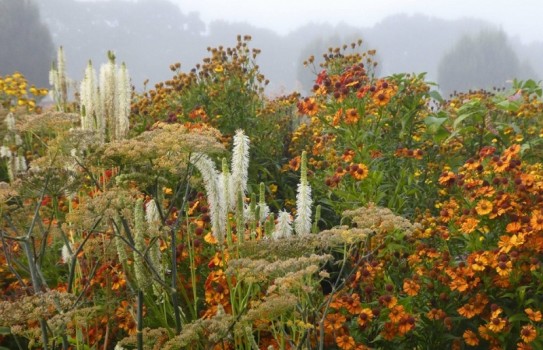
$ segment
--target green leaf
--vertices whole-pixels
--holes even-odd
[[[434,90],[432,90],[431,92],[430,90],[429,96],[435,100],[441,103],[444,101],[441,95],[438,91]]]
[[[463,114],[456,118],[454,122],[453,123],[453,127],[456,131],[457,129],[459,124],[466,119],[471,117],[476,114],[475,112],[471,112],[469,113]]]
[[[521,104],[517,101],[513,101],[505,100],[496,104],[496,106],[508,111],[513,112],[519,111],[518,110]]]
[[[442,117],[428,116],[428,117],[424,119],[424,122],[427,126],[429,131],[433,133],[437,133],[438,130],[442,125],[448,118],[446,117]]]
[[[11,334],[11,332],[10,327],[0,327],[0,335],[7,335]]]

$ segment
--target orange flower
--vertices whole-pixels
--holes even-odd
[[[349,125],[355,124],[359,121],[360,117],[356,109],[352,108],[346,111],[345,123]]]
[[[537,336],[537,332],[533,325],[525,325],[521,330],[520,334],[522,339],[525,343],[529,343],[535,340]]]
[[[476,206],[476,210],[477,214],[483,216],[488,214],[492,212],[493,206],[492,202],[482,199],[484,200],[480,200]]]
[[[543,317],[541,311],[537,310],[538,311],[533,311],[533,309],[529,308],[527,308],[524,310],[530,320],[537,322],[541,321]]]
[[[476,229],[479,222],[479,220],[471,217],[469,217],[460,225],[460,229],[463,233],[467,234],[472,233]]]
[[[354,294],[345,297],[344,300],[344,304],[348,312],[353,315],[355,314],[359,314],[361,311],[361,307],[360,298],[358,294],[354,293]]]
[[[507,224],[506,228],[506,232],[511,233],[515,233],[519,231],[522,227],[521,223],[519,221],[515,221]]]
[[[538,231],[542,231],[543,229],[543,211],[539,210],[532,212],[530,222],[531,225],[533,230]]]
[[[383,328],[382,334],[385,339],[390,340],[394,338],[398,332],[398,330],[397,325],[391,322],[386,322],[384,325],[384,330]]]
[[[346,321],[346,317],[338,313],[333,313],[335,314],[329,314],[327,315],[324,323],[325,327],[329,332],[338,330],[342,328],[345,321]]]
[[[332,122],[332,126],[338,126],[341,121],[343,114],[343,109],[341,108],[339,108],[334,115]]]
[[[373,314],[372,310],[368,308],[364,308],[363,311],[362,309],[357,320],[358,324],[362,327],[365,327],[372,319],[374,315]]]
[[[354,164],[350,166],[350,172],[351,176],[357,180],[361,180],[365,179],[368,175],[368,169],[366,165],[362,163],[357,163],[359,164]]]
[[[355,154],[354,150],[350,149],[346,149],[342,156],[343,161],[347,162],[351,162],[354,158]]]
[[[447,171],[442,173],[439,179],[439,184],[442,185],[448,186],[453,184],[456,179],[456,175],[452,172],[451,171]]]
[[[531,345],[524,343],[520,342],[518,343],[517,344],[517,350],[533,350],[533,347]]]
[[[405,279],[403,285],[403,289],[406,294],[410,296],[414,296],[417,295],[420,289],[420,285],[416,282],[412,280],[408,279]]]
[[[398,329],[401,334],[404,334],[408,332],[412,329],[414,328],[415,320],[411,315],[405,314],[401,319],[398,326]]]
[[[401,305],[396,305],[391,309],[389,314],[388,316],[391,322],[396,323],[398,323],[405,314],[405,311],[403,306]]]
[[[477,336],[474,332],[470,330],[466,330],[463,334],[463,337],[466,344],[472,346],[476,346],[479,344],[479,340]]]
[[[476,307],[475,305],[471,303],[471,301],[461,307],[457,310],[460,315],[465,317],[469,319],[479,314],[480,312]]]
[[[289,163],[289,168],[293,171],[298,171],[301,163],[301,159],[300,156],[296,156],[296,157],[290,160]]]
[[[336,338],[336,343],[340,349],[346,350],[350,350],[355,349],[356,344],[353,338],[350,336],[346,334],[347,335],[340,336]]]
[[[501,261],[503,262],[499,262],[497,268],[496,266],[496,271],[501,277],[507,276],[511,273],[512,269],[512,262],[510,261],[505,262]]]
[[[500,252],[507,253],[513,248],[521,245],[524,244],[524,236],[523,234],[519,234],[517,235],[508,236],[506,235],[500,236],[500,242],[499,240],[498,245],[500,248]]]
[[[495,333],[499,333],[500,332],[505,328],[506,324],[506,320],[500,317],[492,317],[487,325],[488,329]]]
[[[298,108],[300,113],[312,116],[316,115],[318,111],[318,105],[314,98],[306,98],[301,102],[299,103]]]

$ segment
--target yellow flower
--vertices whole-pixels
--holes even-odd
[[[477,214],[483,216],[488,214],[492,212],[493,206],[492,202],[491,202],[487,200],[483,199],[484,200],[480,200],[476,206],[476,210]]]
[[[214,69],[215,72],[217,73],[221,73],[225,70],[224,69],[222,65],[217,65]]]

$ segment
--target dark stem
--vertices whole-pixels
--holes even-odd
[[[143,350],[143,332],[142,334],[143,328],[143,303],[144,295],[142,289],[138,290],[137,299],[137,349],[139,350]]]

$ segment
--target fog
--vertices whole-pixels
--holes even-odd
[[[274,94],[295,90],[304,91],[311,85],[312,72],[302,67],[302,63],[311,53],[318,57],[330,46],[339,46],[360,38],[364,40],[364,49],[377,49],[380,75],[404,72],[427,72],[427,80],[438,81],[438,66],[446,54],[451,52],[462,38],[468,36],[475,37],[482,31],[504,32],[507,44],[516,54],[513,64],[519,66],[499,81],[505,85],[510,78],[543,78],[543,22],[538,18],[543,12],[543,6],[539,1],[529,0],[520,2],[502,1],[438,1],[418,0],[344,1],[296,0],[256,1],[180,0],[98,0],[38,0],[42,19],[50,30],[55,46],[64,46],[69,75],[75,80],[81,79],[84,68],[89,59],[98,64],[105,61],[107,50],[113,50],[120,61],[127,62],[136,89],[142,90],[144,80],[149,79],[151,84],[170,78],[169,64],[181,62],[183,70],[188,70],[207,55],[206,46],[233,46],[237,34],[250,34],[253,39],[250,46],[263,50],[258,60],[262,71],[271,82],[267,92]]]

